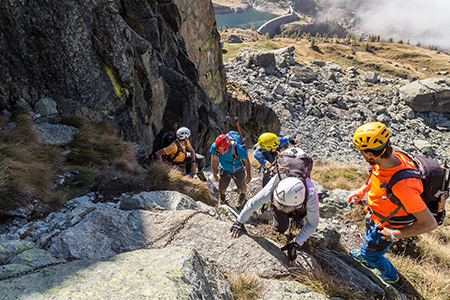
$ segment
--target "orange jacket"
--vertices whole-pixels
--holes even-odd
[[[390,215],[398,206],[387,199],[381,198],[386,195],[386,189],[381,187],[384,182],[388,183],[393,175],[401,169],[410,168],[416,169],[413,163],[404,154],[394,151],[394,155],[398,157],[400,161],[400,165],[392,168],[384,169],[377,165],[374,166],[371,178],[371,187],[368,196],[368,204],[372,210],[386,217]],[[393,216],[407,216],[409,212],[410,214],[422,211],[427,207],[420,195],[423,191],[423,186],[421,180],[416,178],[407,178],[398,182],[392,189],[393,192],[402,203],[407,211],[401,209]],[[372,213],[371,218],[377,224],[381,219]],[[378,226],[381,228],[389,224],[385,222]],[[391,226],[389,227],[403,227],[401,226]]]
[[[180,144],[182,149],[181,150],[178,156],[174,158],[174,157],[178,150],[178,147],[176,143],[172,142],[168,147],[164,148],[164,151],[166,155],[168,155],[173,162],[182,162],[185,160],[186,156],[186,149],[191,146],[190,141],[186,139],[185,141],[179,141],[177,138],[178,143]]]

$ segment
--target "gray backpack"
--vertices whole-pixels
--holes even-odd
[[[272,188],[271,193],[273,196],[273,192],[280,181],[285,178],[290,177],[295,177],[301,180],[307,190],[305,201],[303,203],[302,208],[305,209],[309,194],[306,179],[310,177],[313,165],[313,161],[311,157],[299,147],[292,147],[283,151],[279,154],[278,161],[278,169],[275,175],[276,177],[274,184]]]

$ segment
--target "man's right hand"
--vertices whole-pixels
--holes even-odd
[[[218,178],[217,174],[213,174],[213,181],[218,182],[219,182],[219,178]]]
[[[241,232],[245,232],[245,228],[244,224],[236,220],[232,227],[230,228],[231,236],[235,238],[239,237],[239,236]]]
[[[350,193],[347,199],[347,203],[350,204],[353,200],[353,205],[355,205],[361,201],[364,197],[366,193],[363,188],[360,188]]]

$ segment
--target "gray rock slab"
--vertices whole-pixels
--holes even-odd
[[[120,203],[120,209],[125,210],[147,209],[148,210],[158,209],[163,210],[203,210],[207,209],[206,205],[200,202],[197,202],[190,197],[181,193],[174,191],[154,191],[150,192],[142,192],[138,194],[129,197],[125,197]]]
[[[106,261],[79,260],[52,267],[46,268],[42,271],[0,282],[0,289],[3,299],[76,299],[80,300],[105,299],[233,299],[230,287],[221,273],[211,264],[206,263],[194,249],[184,247],[171,248],[161,250],[157,249],[134,251],[118,255]]]
[[[11,259],[10,263],[12,264],[27,265],[31,267],[36,267],[43,266],[47,264],[61,261],[54,258],[52,256],[49,252],[42,249],[41,249],[33,248],[35,249],[30,249],[23,252],[17,255]]]
[[[282,300],[286,299],[299,300],[316,300],[337,299],[335,298],[330,298],[322,294],[317,293],[311,290],[311,289],[300,283],[295,281],[289,281],[271,280],[267,279],[261,281],[262,289],[262,297],[257,299],[266,300]]]
[[[18,254],[23,252],[26,250],[31,249],[36,247],[37,246],[33,243],[28,241],[20,240],[3,240],[0,244],[0,263],[1,265],[7,263],[10,259]]]

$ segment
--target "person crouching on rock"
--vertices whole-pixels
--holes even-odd
[[[283,251],[287,251],[290,265],[295,266],[295,261],[297,256],[296,252],[316,229],[319,223],[319,200],[312,181],[308,178],[304,181],[294,177],[287,177],[275,184],[278,176],[274,176],[261,191],[248,201],[232,227],[230,228],[231,236],[235,238],[239,237],[240,233],[245,230],[244,224],[256,209],[267,203],[271,203],[273,211],[273,225],[279,232],[283,233],[289,229],[292,221],[296,221],[303,220],[303,227],[296,237],[289,243],[280,249]],[[306,181],[306,188],[304,183]]]
[[[189,129],[185,127],[182,127],[177,130],[176,135],[176,139],[168,146],[162,149],[158,150],[155,154],[158,160],[162,162],[163,155],[167,156],[170,163],[177,166],[181,168],[183,173],[192,174],[192,175],[196,173],[200,180],[205,181],[207,180],[203,172],[203,169],[205,165],[205,157],[199,154],[196,154],[190,143],[189,138],[191,133]]]

